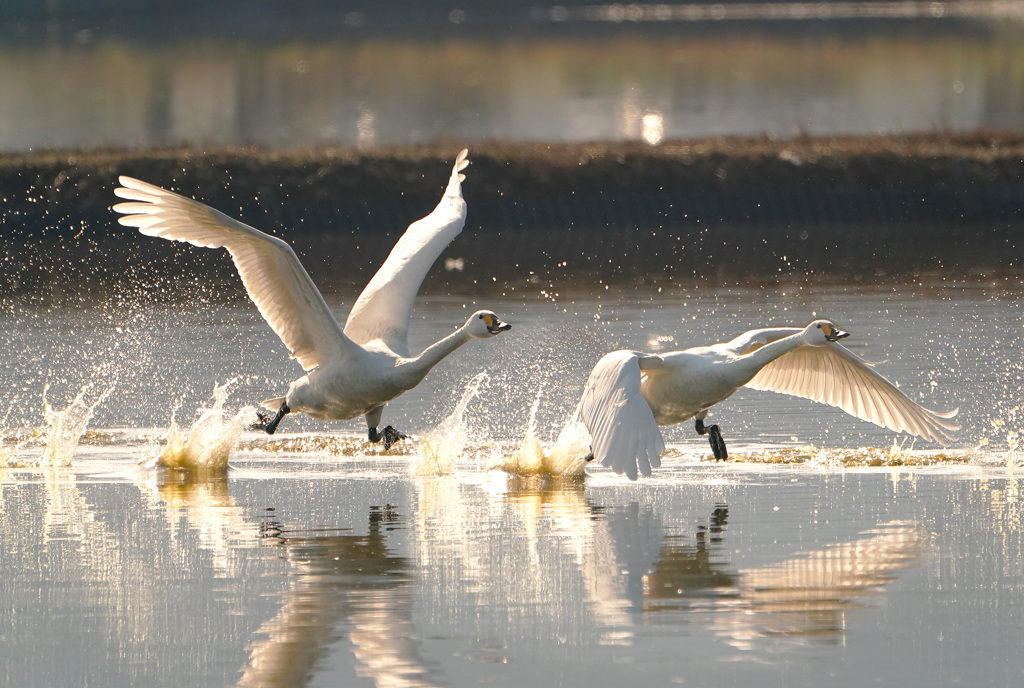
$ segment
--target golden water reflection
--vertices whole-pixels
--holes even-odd
[[[920,526],[912,523],[890,522],[867,531],[853,541],[831,543],[825,547],[762,568],[739,570],[733,595],[715,600],[710,627],[732,645],[750,650],[760,636],[819,637],[838,641],[846,631],[846,615],[849,610],[870,605],[873,599],[881,597],[900,571],[920,566],[923,562],[927,539]]]
[[[277,510],[257,513],[237,500],[237,480],[187,481],[178,474],[140,472],[134,483],[167,539],[147,551],[169,546],[173,555],[162,562],[189,561],[191,548],[207,553],[214,575],[234,587],[262,560],[278,563],[280,576],[268,580],[273,611],[249,635],[230,639],[247,647],[237,686],[303,686],[340,662],[378,686],[429,686],[449,684],[445,638],[464,650],[471,661],[502,662],[522,655],[522,643],[555,643],[582,648],[608,646],[639,653],[645,626],[704,629],[727,646],[755,655],[767,645],[843,644],[855,619],[883,603],[894,581],[930,560],[932,534],[919,522],[880,519],[859,532],[773,557],[771,547],[759,554],[761,564],[739,567],[733,562],[746,556],[745,540],[731,531],[743,527],[724,500],[681,520],[630,490],[619,500],[578,480],[510,477],[499,473],[411,478],[405,506],[368,506],[352,525],[359,533],[337,528],[320,529],[301,514],[293,526]],[[160,636],[162,624],[152,600],[161,596],[160,580],[178,578],[172,570],[156,573],[143,548],[125,555],[126,535],[100,517],[70,468],[39,470],[46,547],[74,547],[60,570],[68,580],[92,579],[110,591],[101,600],[132,625],[122,629],[133,640]],[[978,481],[970,494],[989,501],[990,514],[1004,521],[1019,515],[1019,482]],[[18,516],[6,493],[19,488],[8,473],[0,490],[0,529],[19,532]],[[252,614],[243,596],[232,602],[234,613]],[[295,503],[289,512],[304,514]]]
[[[389,549],[385,534],[386,528],[402,526],[404,519],[388,507],[370,509],[367,535],[335,534],[325,535],[293,534],[275,531],[263,542],[278,548],[291,567],[292,586],[282,594],[281,610],[258,630],[259,639],[250,646],[250,660],[243,669],[239,687],[284,688],[306,685],[313,675],[317,665],[345,630],[355,656],[356,672],[383,687],[432,686],[431,671],[421,655],[412,618],[414,596],[408,560]]]

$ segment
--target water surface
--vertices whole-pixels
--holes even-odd
[[[288,417],[279,438],[246,433],[222,479],[191,481],[138,466],[160,448],[172,414],[188,428],[216,385],[237,377],[227,402],[230,411],[280,391],[300,371],[250,305],[219,306],[220,296],[174,308],[138,302],[45,308],[9,303],[2,324],[5,359],[3,385],[9,390],[0,491],[0,597],[0,677],[5,685],[320,686],[617,685],[636,680],[656,685],[1016,685],[1024,669],[1021,479],[1012,436],[1019,428],[1019,297],[988,285],[936,287],[705,289],[563,297],[420,298],[411,332],[413,350],[430,342],[485,304],[515,325],[506,336],[469,345],[438,367],[423,385],[388,407],[385,420],[417,436],[386,455],[363,442],[361,423],[320,423]],[[709,447],[687,424],[668,429],[669,453],[654,477],[633,483],[595,466],[580,480],[520,478],[490,469],[520,446],[538,394],[537,434],[548,443],[573,410],[587,372],[600,354],[616,346],[661,350],[718,340],[758,324],[803,324],[824,315],[854,333],[848,342],[923,404],[940,410],[960,406],[962,427],[955,447],[914,446],[914,455],[937,457],[931,467],[845,467],[830,456],[891,449],[894,435],[824,407],[767,393],[743,392],[714,411],[734,455],[795,452],[814,457],[796,466],[708,462]],[[31,431],[42,424],[42,384],[53,407],[61,409],[88,380],[99,381],[92,398],[108,387],[69,466],[30,467],[41,450]],[[417,474],[425,435],[451,415],[464,390],[481,370],[480,386],[449,433],[462,433],[466,444],[447,472]],[[332,293],[327,299],[343,316],[353,295]]]

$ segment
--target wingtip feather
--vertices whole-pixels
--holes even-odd
[[[457,156],[453,169],[453,173],[459,173],[466,169],[470,163],[468,157],[468,149],[462,149]]]

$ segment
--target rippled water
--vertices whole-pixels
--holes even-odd
[[[2,318],[6,403],[0,471],[0,606],[0,683],[5,685],[390,686],[683,684],[688,685],[1017,685],[1024,674],[1024,561],[1020,464],[1013,447],[1020,424],[1020,297],[988,286],[707,288],[659,293],[608,289],[600,296],[554,296],[543,298],[422,298],[411,329],[413,350],[447,332],[478,307],[491,307],[515,327],[495,340],[471,343],[432,372],[423,385],[388,407],[384,420],[415,436],[386,454],[364,442],[361,423],[320,423],[288,416],[278,436],[242,433],[225,476],[200,481],[138,465],[163,447],[173,417],[185,432],[213,404],[213,387],[237,377],[224,404],[225,418],[256,400],[281,392],[300,371],[252,307],[219,293],[175,308],[122,300],[49,308],[9,302]],[[582,479],[518,477],[491,468],[514,457],[530,430],[549,448],[573,410],[590,365],[613,346],[663,350],[719,340],[756,325],[805,322],[826,315],[854,334],[848,344],[927,407],[961,409],[957,444],[949,450],[915,444],[911,453],[931,466],[856,466],[890,462],[893,435],[831,409],[766,393],[743,392],[713,412],[737,458],[793,459],[798,464],[709,463],[709,446],[686,424],[666,432],[670,448],[662,469],[635,484],[593,465]],[[99,403],[68,465],[37,467],[44,446],[42,391],[56,413],[95,379],[113,388]],[[456,444],[446,470],[419,471],[427,438],[442,427]],[[329,296],[343,316],[353,295]]]

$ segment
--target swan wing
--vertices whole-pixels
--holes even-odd
[[[945,446],[947,441],[952,439],[951,432],[960,427],[949,422],[958,410],[943,413],[932,411],[917,404],[876,371],[873,366],[838,343],[818,346],[803,346],[780,357],[762,368],[746,386],[754,389],[769,390],[804,398],[837,407],[856,417],[897,432],[905,432]]]
[[[396,244],[386,260],[360,295],[349,315],[343,332],[355,342],[363,345],[374,340],[382,340],[392,351],[408,357],[407,337],[410,317],[416,295],[425,276],[442,251],[462,230],[466,219],[467,207],[462,195],[461,183],[466,176],[461,173],[469,163],[467,157],[468,151],[464,149],[458,154],[445,192],[438,205],[430,215],[411,224]]]
[[[616,351],[606,355],[597,363],[588,380],[580,404],[580,415],[591,436],[591,448],[594,458],[617,473],[623,474],[635,481],[639,474],[650,476],[652,468],[660,467],[660,454],[665,451],[665,444],[650,407],[641,394],[641,363],[652,365],[662,361],[661,357],[630,351]]]
[[[347,347],[353,347],[290,246],[282,240],[263,233],[203,204],[133,178],[122,176],[114,194],[128,201],[113,206],[113,210],[122,214],[119,224],[136,227],[144,234],[210,248],[227,248],[248,293],[260,312],[305,370],[310,370],[330,359],[338,358]]]

